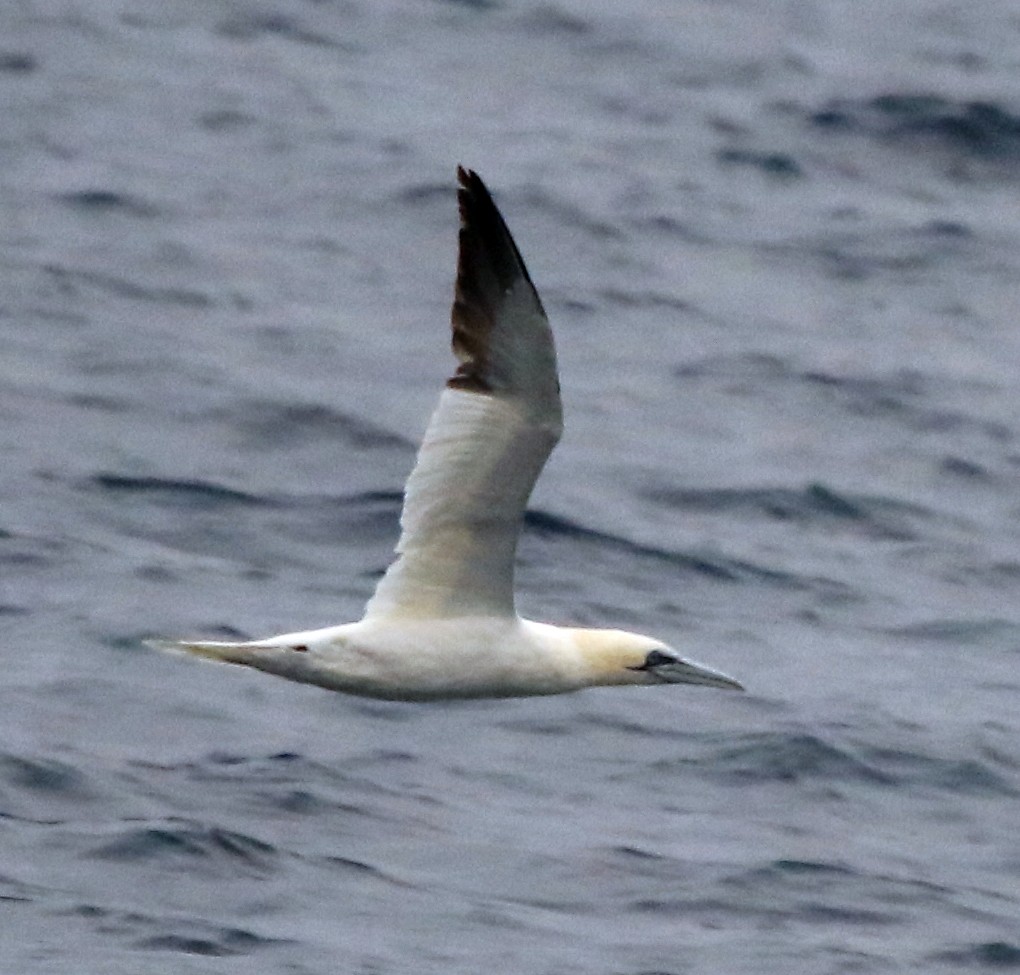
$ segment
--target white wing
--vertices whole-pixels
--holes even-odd
[[[560,436],[562,420],[553,338],[542,305],[511,235],[479,176],[458,168],[461,225],[456,290],[452,313],[453,349],[461,363],[433,414],[406,489],[396,561],[390,566],[365,610],[366,617],[440,618],[462,616],[514,615],[513,571],[516,546],[526,503],[541,469]]]

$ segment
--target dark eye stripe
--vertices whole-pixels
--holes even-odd
[[[628,668],[635,671],[645,671],[650,670],[656,667],[676,662],[676,658],[668,654],[658,650],[653,650],[648,653],[644,662],[641,666]]]

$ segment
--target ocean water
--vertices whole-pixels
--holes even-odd
[[[12,0],[0,10],[0,965],[2,973],[519,973],[523,975],[742,975],[1020,970],[1020,93],[1020,23],[1013,3],[593,0],[264,0]],[[440,386],[451,369],[447,325],[456,243],[454,164],[476,167],[495,192],[541,291],[558,340],[567,430],[534,495],[519,559],[520,609],[541,620],[641,628],[742,679],[746,696],[698,689],[597,690],[549,699],[422,705],[370,702],[148,651],[147,636],[262,635],[356,619],[395,543],[402,485]]]

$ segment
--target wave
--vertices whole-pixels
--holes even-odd
[[[525,527],[540,537],[562,538],[608,551],[616,551],[632,558],[649,559],[667,563],[675,569],[719,581],[735,583],[758,583],[795,590],[844,588],[837,581],[795,574],[716,553],[678,551],[635,542],[624,537],[589,528],[562,516],[531,509],[525,516]]]
[[[896,144],[913,146],[920,142],[937,145],[955,154],[985,159],[1020,161],[1020,116],[993,101],[954,99],[930,93],[901,93],[891,92],[864,99],[835,99],[811,115],[809,120],[816,127],[829,131],[840,131],[863,134]]]
[[[856,417],[885,421],[922,433],[942,434],[957,431],[981,435],[999,445],[1012,441],[1012,432],[1008,426],[946,406],[946,381],[944,377],[925,374],[912,368],[856,373],[804,367],[793,359],[760,352],[747,352],[706,357],[675,368],[672,375],[683,382],[715,384],[722,380],[729,387],[738,382],[743,393],[786,387],[803,400],[807,409],[831,408]]]
[[[1020,943],[1013,943],[1006,941],[977,942],[960,948],[935,953],[929,956],[933,961],[946,962],[958,966],[964,966],[968,968],[986,968],[998,970],[1020,969]]]
[[[910,524],[910,519],[925,520],[933,518],[934,513],[919,505],[885,497],[842,492],[817,482],[798,489],[781,487],[657,489],[643,492],[649,500],[685,511],[701,513],[732,515],[749,515],[775,521],[792,521],[809,525],[831,526],[836,524],[868,536],[893,540],[913,540],[919,534]]]
[[[226,866],[232,874],[240,868],[245,873],[265,874],[275,870],[278,851],[275,846],[247,835],[218,827],[186,822],[168,822],[162,825],[131,825],[120,830],[117,836],[94,847],[88,854],[93,859],[124,861],[198,861]]]
[[[710,777],[733,783],[777,782],[794,783],[804,782],[859,783],[893,789],[926,790],[962,795],[1014,797],[1020,793],[1014,770],[997,761],[995,754],[986,750],[974,755],[938,756],[917,750],[833,739],[805,730],[754,732],[725,737],[714,735],[701,737],[701,749],[682,758],[661,760],[658,764],[664,768],[677,764],[696,768]]]
[[[262,949],[296,943],[291,940],[265,936],[237,926],[221,925],[200,918],[173,916],[157,916],[134,910],[116,909],[84,902],[63,911],[62,915],[80,918],[95,925],[102,933],[106,942],[113,934],[130,939],[131,947],[140,950],[176,952],[191,955],[214,957],[246,955]]]
[[[152,496],[158,496],[161,501],[192,507],[217,507],[225,505],[256,506],[275,506],[279,503],[274,499],[241,491],[199,479],[178,479],[153,476],[133,476],[105,473],[99,473],[89,478],[89,483],[103,490]]]

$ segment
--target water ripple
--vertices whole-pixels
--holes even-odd
[[[272,845],[243,834],[221,828],[187,823],[168,823],[161,826],[130,826],[123,828],[115,838],[102,843],[91,850],[89,856],[94,859],[134,862],[202,861],[208,864],[219,864],[227,868],[230,873],[241,871],[260,875],[272,872],[276,867],[277,849]]]

